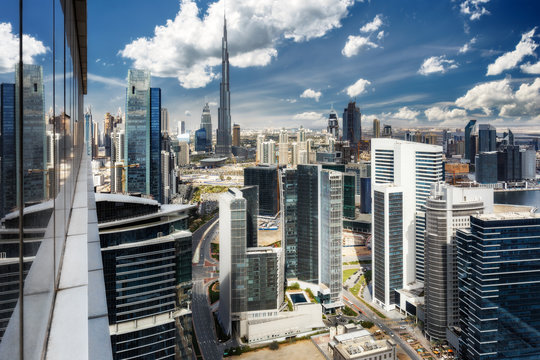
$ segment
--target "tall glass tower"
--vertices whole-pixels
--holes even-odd
[[[212,128],[211,115],[208,102],[207,102],[203,108],[201,119],[200,129],[204,128],[206,131],[206,151],[211,151],[212,149]]]
[[[156,200],[160,201],[160,144],[161,90],[157,88],[150,88],[150,71],[129,69],[128,74],[128,84],[126,100],[125,151],[127,162],[126,166],[132,166],[125,169],[127,182],[126,187],[128,192],[152,195]]]
[[[0,155],[1,159],[0,166],[0,182],[2,189],[0,196],[0,217],[2,217],[16,207],[16,155],[14,151],[15,147],[15,84],[6,84],[4,83],[0,85],[0,129],[1,133],[0,140]]]
[[[217,135],[216,154],[222,156],[230,156],[232,143],[231,128],[230,103],[229,72],[229,60],[226,25],[226,20],[224,17],[224,26],[222,42],[222,81],[220,85],[220,105],[218,113],[218,124]]]

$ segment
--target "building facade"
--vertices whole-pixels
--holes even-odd
[[[209,105],[207,102],[203,108],[203,111],[201,117],[201,121],[200,128],[204,128],[206,131],[206,138],[207,150],[205,151],[211,152],[212,150],[212,128],[211,115]]]
[[[229,70],[229,59],[226,24],[226,20],[224,17],[224,23],[222,43],[222,76],[220,86],[220,106],[218,110],[218,119],[217,140],[215,152],[218,155],[228,157],[232,154],[231,148],[232,144],[231,127],[230,104]]]
[[[349,141],[353,149],[358,150],[358,144],[362,138],[361,123],[361,115],[359,107],[357,107],[355,101],[351,101],[348,105],[344,110],[343,117],[343,140]]]
[[[262,165],[254,167],[249,167],[244,169],[244,186],[250,186],[254,185],[258,186],[259,208],[259,215],[268,216],[275,216],[279,210],[279,205],[278,194],[279,190],[278,177],[278,170],[276,166]]]

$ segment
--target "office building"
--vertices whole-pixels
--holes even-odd
[[[278,160],[279,158],[279,165],[286,165],[289,163],[288,146],[289,148],[287,130],[283,129],[281,130],[280,130],[278,147],[279,155]]]
[[[360,179],[361,186],[360,184],[360,202],[361,200],[360,212],[364,214],[371,214],[372,205],[371,188],[371,178],[367,177],[364,177]]]
[[[258,247],[258,226],[259,204],[259,190],[258,186],[246,186],[240,189],[243,197],[246,201],[246,248],[254,247]]]
[[[403,228],[402,241],[403,252],[402,267],[402,284],[408,284],[418,281],[422,282],[424,278],[424,238],[425,223],[424,204],[431,191],[431,184],[442,180],[442,147],[438,146],[405,141],[396,139],[378,138],[371,141],[372,167],[371,183],[373,204],[378,200],[374,197],[375,185],[382,184],[395,184],[393,190],[398,188],[402,199],[402,224]],[[393,309],[393,299],[388,295],[390,290],[388,279],[376,276],[377,271],[383,271],[374,266],[374,286],[385,286],[384,297],[373,297],[379,304],[387,309]],[[372,223],[374,227],[372,242],[382,244],[386,241],[383,233],[377,233],[375,226],[376,217],[380,216],[372,207]],[[382,204],[387,204],[390,190],[380,190],[379,201],[385,200]],[[373,255],[375,263],[378,252],[374,250]],[[378,279],[385,280],[385,284],[377,284]],[[392,284],[398,284],[397,280]]]
[[[276,152],[275,147],[275,142],[272,140],[268,140],[270,141],[266,141],[261,144],[261,150],[260,163],[263,164],[268,164],[270,165],[277,164]]]
[[[496,151],[496,128],[491,125],[485,124],[479,124],[478,127],[478,153]]]
[[[217,141],[215,151],[216,155],[228,157],[231,155],[231,144],[232,146],[231,129],[230,102],[229,71],[229,59],[226,24],[226,20],[224,17],[224,23],[222,43],[222,73],[220,87],[220,106],[218,110],[218,118]]]
[[[182,121],[179,121],[179,127],[178,131],[180,135],[185,134],[186,134],[186,125],[184,120],[180,120]]]
[[[207,102],[203,108],[203,109],[201,117],[201,121],[200,128],[204,128],[206,131],[206,142],[208,150],[206,151],[211,152],[212,150],[212,128],[211,115],[208,102]]]
[[[178,153],[177,157],[178,165],[181,166],[185,166],[190,164],[189,150],[189,146],[187,142],[182,141],[178,143]]]
[[[355,206],[356,184],[356,175],[353,173],[343,173],[343,218],[355,219]]]
[[[103,264],[110,333],[114,359],[128,359],[150,353],[156,358],[175,359],[176,352],[182,358],[191,356],[191,289],[192,285],[191,264],[192,257],[191,234],[187,229],[188,225],[188,212],[195,207],[191,205],[170,205],[163,207],[154,200],[115,194],[98,194],[96,196],[96,207]]]
[[[111,193],[120,193],[125,192],[125,174],[124,170],[125,164],[125,132],[120,124],[114,128],[111,137],[111,158],[110,181],[110,189]]]
[[[530,180],[536,179],[536,151],[532,149],[520,149],[521,167],[521,179],[525,179]]]
[[[292,167],[296,167],[299,162],[299,147],[297,143],[295,142],[294,141],[291,145],[291,159],[290,163]]]
[[[168,108],[161,108],[161,115],[160,113],[161,118],[160,125],[161,129],[161,133],[165,133],[170,134],[169,121],[169,113],[167,109]]]
[[[0,218],[15,209],[17,205],[16,172],[16,152],[14,151],[16,142],[15,99],[15,84],[10,84],[2,83],[0,86],[0,149],[0,182],[2,189],[0,196]]]
[[[391,125],[384,125],[383,128],[382,137],[391,138],[392,136],[392,129]]]
[[[508,145],[500,148],[497,154],[497,181],[518,181],[522,179],[522,172],[521,165],[520,150],[519,146],[513,145]]]
[[[300,126],[297,133],[297,142],[299,143],[303,143],[306,141],[306,137],[305,128],[304,130],[303,126]]]
[[[373,122],[373,135],[371,135],[375,138],[377,138],[381,136],[380,129],[380,120],[376,119],[374,119]]]
[[[470,120],[466,126],[465,129],[465,135],[464,133],[465,141],[465,159],[470,160],[471,160],[472,157],[471,150],[472,143],[471,138],[472,133],[475,131],[476,127],[476,120]]]
[[[283,273],[284,260],[281,248],[254,247],[248,248],[246,244],[254,241],[248,239],[248,213],[256,210],[250,208],[250,202],[244,198],[241,190],[232,187],[228,192],[220,196],[219,205],[220,261],[220,298],[218,314],[219,321],[225,333],[243,336],[246,332],[246,321],[258,317],[266,311],[271,310],[277,311],[283,301],[284,284]]]
[[[262,145],[265,140],[265,136],[261,134],[259,134],[258,136],[257,134],[256,145],[256,162],[259,163],[261,162],[263,149],[262,146]]]
[[[360,109],[356,105],[356,101],[351,101],[348,105],[344,110],[343,117],[343,140],[349,141],[352,148],[357,150],[358,144],[362,138],[361,127],[361,116]]]
[[[333,139],[339,139],[339,122],[337,112],[332,108],[330,111],[328,119],[327,132],[335,138]]]
[[[254,185],[258,186],[259,210],[259,215],[268,216],[275,216],[279,210],[278,195],[279,188],[278,187],[278,170],[276,166],[266,165],[261,165],[254,167],[249,167],[244,169],[244,186],[252,186]]]
[[[497,183],[497,162],[498,154],[495,150],[491,152],[487,152],[481,153],[476,155],[475,166],[475,172],[476,182],[483,184],[493,184]]]
[[[239,147],[240,147],[240,125],[236,124],[233,125],[232,142],[232,146]]]
[[[195,151],[199,152],[203,152],[207,151],[207,141],[206,130],[205,128],[201,128],[195,131]]]
[[[281,204],[281,223],[283,247],[285,251],[285,262],[286,278],[292,278],[297,277],[298,244],[297,225],[298,178],[296,169],[285,168],[281,170],[280,176]]]
[[[150,195],[156,200],[161,201],[161,183],[160,170],[161,152],[160,148],[161,124],[161,90],[157,88],[150,88],[150,71],[130,69],[128,73],[128,82],[125,129],[126,183],[126,191],[130,193],[140,193]],[[139,164],[135,167],[128,167],[133,164]]]
[[[432,184],[431,195],[426,202],[425,267],[425,329],[428,337],[433,340],[446,340],[447,327],[459,326],[458,319],[457,274],[455,234],[457,229],[470,228],[470,215],[493,212],[493,189],[456,187],[441,183]]]
[[[460,358],[468,360],[477,359],[536,359],[540,351],[540,314],[537,310],[540,306],[540,275],[538,271],[540,264],[540,214],[524,212],[522,213],[502,213],[474,215],[470,219],[470,228],[456,231],[459,291],[459,311],[461,334],[459,341]]]

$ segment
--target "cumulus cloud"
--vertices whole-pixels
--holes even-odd
[[[380,14],[376,15],[374,19],[370,22],[361,27],[360,31],[364,33],[369,33],[377,31],[383,24],[382,16],[383,15]]]
[[[345,89],[344,89],[349,97],[354,97],[366,92],[366,88],[372,83],[370,81],[360,78],[360,79],[356,81],[356,82]]]
[[[442,108],[438,106],[434,106],[429,108],[424,111],[424,113],[428,121],[433,122],[441,122],[444,124],[459,123],[463,122],[463,120],[467,115],[466,110],[457,108],[450,110],[447,108]]]
[[[528,62],[525,64],[521,65],[521,69],[524,73],[533,74],[540,74],[540,61],[535,64],[530,64],[532,63]]]
[[[470,18],[470,20],[477,20],[483,15],[489,14],[489,11],[483,6],[491,0],[464,0],[460,5],[460,12]]]
[[[315,99],[316,102],[318,102],[320,97],[322,96],[322,93],[320,91],[316,91],[309,88],[310,89],[306,89],[300,96],[302,98],[310,98]]]
[[[420,112],[410,109],[406,106],[399,109],[398,112],[394,113],[391,117],[395,119],[402,120],[413,120],[415,121],[420,113]]]
[[[459,53],[466,53],[470,50],[472,45],[476,43],[477,39],[478,38],[474,37],[470,40],[459,49]]]
[[[262,66],[268,65],[278,54],[277,44],[284,39],[300,42],[320,37],[332,30],[341,26],[341,21],[348,13],[348,9],[355,0],[321,0],[314,2],[299,0],[261,0],[248,2],[239,0],[229,0],[226,4],[229,49],[231,65],[239,67]],[[223,21],[224,0],[213,1],[203,14],[195,0],[181,0],[179,11],[174,18],[155,28],[153,36],[139,38],[126,45],[118,54],[133,61],[134,68],[148,68],[155,77],[175,77],[184,88],[204,87],[218,76],[214,70],[221,62],[221,45]]]
[[[378,13],[372,21],[364,25],[360,30],[363,33],[370,33],[366,36],[358,35],[349,35],[346,44],[342,50],[342,54],[347,57],[351,57],[357,55],[362,48],[376,48],[380,46],[370,39],[373,34],[378,31],[380,27],[384,24],[382,19],[382,15]],[[375,37],[380,41],[384,36],[384,31],[379,31]]]
[[[540,78],[536,78],[533,83],[529,84],[525,83],[520,85],[519,89],[514,94],[513,102],[502,106],[499,115],[504,116],[520,117],[527,116],[537,116],[540,112]]]
[[[347,57],[351,57],[357,55],[362,47],[367,47],[376,48],[379,46],[368,39],[370,37],[356,36],[350,35],[343,49],[342,50],[342,54]]]
[[[312,112],[305,112],[294,115],[293,118],[295,120],[303,120],[316,121],[321,119],[325,117],[323,115],[322,113]]]
[[[184,114],[185,114],[186,117],[191,117],[192,115],[190,111],[188,110],[186,110]]]
[[[426,76],[435,73],[444,73],[450,69],[453,69],[458,67],[457,63],[453,60],[448,59],[444,56],[433,56],[429,58],[425,59],[422,65],[418,71],[418,73]]]
[[[533,39],[536,29],[536,27],[531,30],[523,34],[520,41],[516,46],[515,50],[506,53],[497,58],[494,63],[488,66],[487,75],[497,75],[502,73],[503,71],[515,68],[522,60],[525,56],[534,55],[534,52],[538,45]]]
[[[7,73],[14,72],[15,66],[19,60],[19,36],[13,32],[11,23],[6,22],[4,23],[0,23],[0,73]],[[42,41],[40,41],[33,37],[28,35],[23,35],[23,62],[26,64],[34,64],[35,57],[46,53],[50,49],[44,45]]]

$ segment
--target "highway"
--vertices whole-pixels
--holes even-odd
[[[381,329],[391,336],[392,339],[401,346],[402,350],[412,359],[421,360],[421,357],[400,337],[398,332],[394,332],[394,331],[391,327],[387,325],[388,322],[392,322],[392,320],[382,319],[374,313],[351,293],[345,290],[342,290],[342,295],[346,301],[347,300],[354,305],[353,308],[355,310],[359,310],[363,313],[359,315],[359,319],[363,320],[366,319],[374,323]],[[401,326],[406,325],[406,321],[400,321],[397,325]],[[347,301],[344,302],[347,304]]]
[[[208,279],[217,276],[213,271],[218,269],[218,262],[210,256],[211,242],[218,232],[218,215],[193,233],[193,254],[199,247],[199,254],[198,259],[193,258],[196,262],[192,264],[193,276],[192,303],[192,307],[194,330],[203,358],[207,360],[222,359],[223,352],[225,345],[219,343],[215,334],[214,323],[207,294],[209,282],[205,284],[204,279]]]

